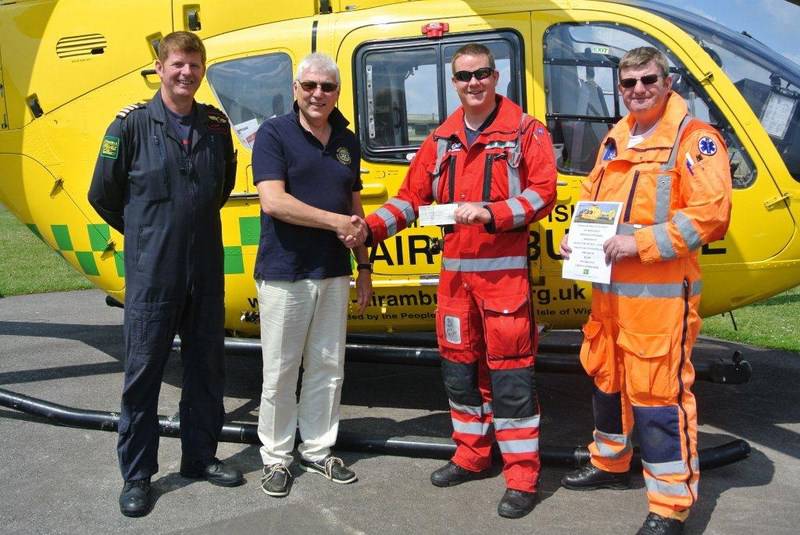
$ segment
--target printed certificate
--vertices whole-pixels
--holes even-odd
[[[603,244],[616,234],[622,208],[622,202],[604,202],[582,201],[577,204],[572,220],[568,236],[568,244],[572,250],[570,258],[564,260],[561,275],[565,278],[606,284],[610,283],[611,265],[606,265]]]
[[[420,206],[419,211],[418,223],[420,226],[443,225],[451,225],[455,224],[454,213],[459,204],[455,203]]]

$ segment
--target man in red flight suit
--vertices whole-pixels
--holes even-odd
[[[506,491],[498,506],[499,515],[515,519],[529,513],[535,505],[540,462],[538,449],[539,409],[534,377],[534,359],[537,339],[530,298],[528,251],[528,224],[546,216],[554,205],[556,171],[551,140],[544,126],[495,91],[499,76],[490,49],[480,44],[467,44],[454,54],[452,80],[462,105],[423,142],[396,197],[391,199],[367,218],[373,245],[406,228],[415,218],[421,205],[457,203],[455,224],[445,228],[436,325],[444,383],[450,403],[456,453],[450,462],[430,475],[433,484],[444,488],[482,477],[491,464],[491,445],[494,437],[503,456]]]

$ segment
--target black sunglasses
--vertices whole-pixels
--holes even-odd
[[[338,87],[338,84],[330,82],[323,82],[319,83],[314,81],[298,81],[299,84],[305,91],[312,92],[319,86],[324,93],[330,93],[336,91]]]
[[[639,79],[643,85],[651,85],[657,82],[660,77],[660,74],[650,74],[637,78],[624,78],[619,80],[619,85],[624,88],[629,89],[635,87]]]
[[[464,70],[458,71],[453,74],[454,79],[463,82],[469,82],[473,76],[478,80],[482,80],[488,78],[494,73],[494,69],[490,67],[485,67],[472,71],[468,71]]]

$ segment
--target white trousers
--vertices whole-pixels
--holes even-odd
[[[350,276],[317,280],[279,281],[257,281],[260,318],[263,367],[263,383],[259,417],[258,432],[262,445],[260,452],[264,465],[281,463],[288,467],[291,463],[296,431],[298,425],[302,441],[298,451],[305,460],[318,461],[329,455],[331,446],[335,443],[338,431],[340,398],[343,379],[347,314]],[[304,369],[299,403],[295,395],[301,362]]]

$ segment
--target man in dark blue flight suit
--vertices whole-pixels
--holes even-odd
[[[102,143],[89,193],[89,202],[109,225],[123,233],[126,286],[124,333],[126,356],[118,446],[119,463],[125,483],[119,500],[121,513],[127,516],[145,516],[150,510],[150,476],[158,471],[157,455],[159,436],[157,404],[164,367],[176,332],[180,333],[183,368],[183,385],[180,407],[182,457],[180,473],[187,478],[203,478],[216,485],[233,486],[243,483],[242,473],[226,466],[215,457],[218,439],[224,420],[224,292],[222,236],[219,212],[234,186],[236,162],[228,120],[219,109],[193,101],[205,73],[205,48],[198,37],[188,32],[174,32],[161,40],[156,68],[162,86],[150,102],[124,108],[108,129]]]

